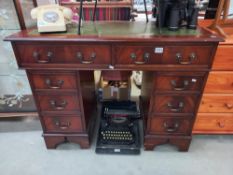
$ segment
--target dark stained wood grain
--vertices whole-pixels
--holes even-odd
[[[83,130],[82,126],[81,117],[79,116],[71,116],[67,115],[60,117],[62,116],[58,116],[55,115],[51,116],[43,116],[44,124],[45,122],[46,132],[55,132],[60,133],[58,132],[63,133],[70,132],[82,132]]]
[[[88,66],[91,64],[95,64],[108,65],[111,63],[110,60],[111,59],[110,54],[110,47],[105,45],[95,45],[91,44],[87,45],[66,45],[68,44],[55,45],[50,43],[36,44],[28,43],[26,44],[22,44],[16,45],[17,49],[19,53],[19,58],[22,64],[25,63],[31,63],[38,64],[36,63],[47,64],[59,63],[62,64],[83,64]],[[92,55],[94,56],[92,59]]]
[[[61,73],[55,72],[46,72],[36,71],[31,74],[30,73],[34,88],[37,90],[59,90],[76,90],[77,86],[76,85],[76,77],[75,72],[67,72]]]
[[[36,99],[37,100],[39,101],[40,109],[45,112],[61,112],[74,113],[79,112],[80,108],[79,99],[77,95],[75,94],[64,94],[59,93],[55,94],[50,93],[50,95],[46,94],[38,94],[37,92]],[[53,102],[55,103],[52,103]]]
[[[94,23],[85,23],[82,29],[82,35],[78,35],[70,33],[38,34],[34,29],[26,30],[10,36],[4,40],[11,41],[19,67],[26,69],[35,99],[43,128],[45,141],[48,148],[55,148],[58,144],[69,141],[80,144],[81,149],[90,147],[92,133],[97,116],[94,77],[94,71],[97,70],[117,71],[142,70],[143,74],[140,102],[144,123],[144,146],[146,150],[151,150],[156,146],[162,144],[169,143],[177,146],[180,151],[187,151],[189,147],[192,137],[191,133],[200,100],[206,80],[207,75],[211,68],[218,42],[223,40],[200,27],[196,31],[190,30],[182,30],[176,33],[168,31],[163,31],[159,32],[154,23],[104,22],[98,22]],[[156,48],[163,48],[161,53],[156,53]],[[44,82],[48,77],[51,81],[49,84]],[[51,100],[55,101],[55,105],[51,104]],[[61,122],[54,121],[57,117]],[[183,81],[188,81],[187,87]],[[63,79],[63,84],[58,82]],[[59,86],[60,88],[50,88]],[[64,100],[68,102],[64,105]],[[180,102],[185,104],[180,106]]]
[[[156,76],[155,77],[155,86],[157,91],[168,92],[170,91],[175,92],[198,92],[202,89],[203,83],[205,76],[205,72],[194,72],[196,73],[190,72],[158,72]]]
[[[175,94],[169,95],[165,94],[167,95],[162,94],[164,95],[157,95],[154,97],[153,106],[153,113],[190,113],[190,114],[194,113],[195,107],[196,104],[199,97],[196,95],[180,95]]]
[[[167,135],[189,135],[191,130],[191,126],[192,120],[188,119],[190,118],[172,117],[151,117],[147,120],[149,120],[148,133],[151,134],[155,134],[160,135],[158,134]]]

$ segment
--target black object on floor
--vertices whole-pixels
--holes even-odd
[[[106,101],[102,103],[102,107],[100,124],[96,148],[96,153],[109,154],[140,154],[140,143],[139,126],[139,122],[140,114],[138,110],[135,102],[129,101]]]

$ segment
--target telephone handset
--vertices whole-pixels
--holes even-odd
[[[31,15],[32,19],[37,19],[37,22],[38,32],[55,32],[66,31],[66,23],[72,20],[72,10],[68,8],[57,5],[43,5],[45,6],[40,6],[31,10]]]

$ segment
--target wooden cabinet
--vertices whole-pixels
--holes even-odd
[[[133,1],[131,0],[110,1],[108,0],[98,0],[95,19],[103,21],[104,20],[123,20],[128,21],[132,18],[131,14],[133,7]],[[93,18],[94,9],[95,5],[95,0],[89,0],[83,2],[83,19],[86,21],[92,20]],[[80,7],[80,2],[77,2],[69,0],[58,0],[59,4],[63,6],[69,7],[73,10],[75,15],[76,15],[78,11],[77,11]]]
[[[199,112],[196,120],[193,132],[195,134],[233,134],[233,117],[232,113],[203,113]]]
[[[140,28],[142,23],[130,23],[126,22],[122,23],[112,22],[96,22],[93,24],[93,30],[89,30],[91,26],[86,29],[84,24],[82,30],[93,31],[93,33],[82,35],[72,35],[60,34],[52,35],[46,34],[34,35],[29,31],[24,31],[6,38],[11,41],[20,68],[26,69],[37,107],[40,117],[43,130],[43,135],[48,148],[55,148],[57,144],[67,141],[74,142],[80,144],[81,148],[86,148],[90,146],[94,122],[97,117],[94,81],[94,70],[122,71],[143,70],[143,75],[140,100],[140,107],[144,123],[144,148],[152,151],[154,147],[161,144],[168,143],[178,146],[180,151],[187,151],[189,147],[192,137],[192,129],[196,116],[197,110],[209,70],[220,38],[214,37],[207,31],[199,28],[196,34],[190,35],[189,31],[177,34],[166,32],[166,35],[158,35],[153,23],[143,23],[146,30],[135,30]],[[97,29],[104,31],[106,27],[112,29],[113,35],[103,32],[96,32]],[[226,87],[226,91],[230,91],[230,84],[223,84],[219,88]],[[227,79],[226,83],[229,83],[228,74],[224,75]],[[231,101],[228,100],[227,107],[230,108]],[[231,126],[226,123],[227,129]],[[213,103],[217,106],[221,104]],[[224,125],[221,120],[220,125]],[[205,103],[209,103],[207,99]]]
[[[214,60],[212,70],[209,74],[208,78],[202,99],[199,108],[196,121],[194,127],[193,133],[198,134],[233,134],[233,37],[229,35],[225,42],[221,42],[217,50]]]
[[[233,93],[233,71],[214,71],[210,72],[206,86],[205,91],[203,92],[208,93],[229,93],[229,94]]]

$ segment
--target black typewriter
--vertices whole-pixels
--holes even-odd
[[[138,109],[136,103],[131,101],[106,101],[102,103],[101,119],[98,136],[97,144],[96,149],[96,153],[124,154],[140,154],[140,145],[139,126],[138,119],[140,118],[140,114]]]

